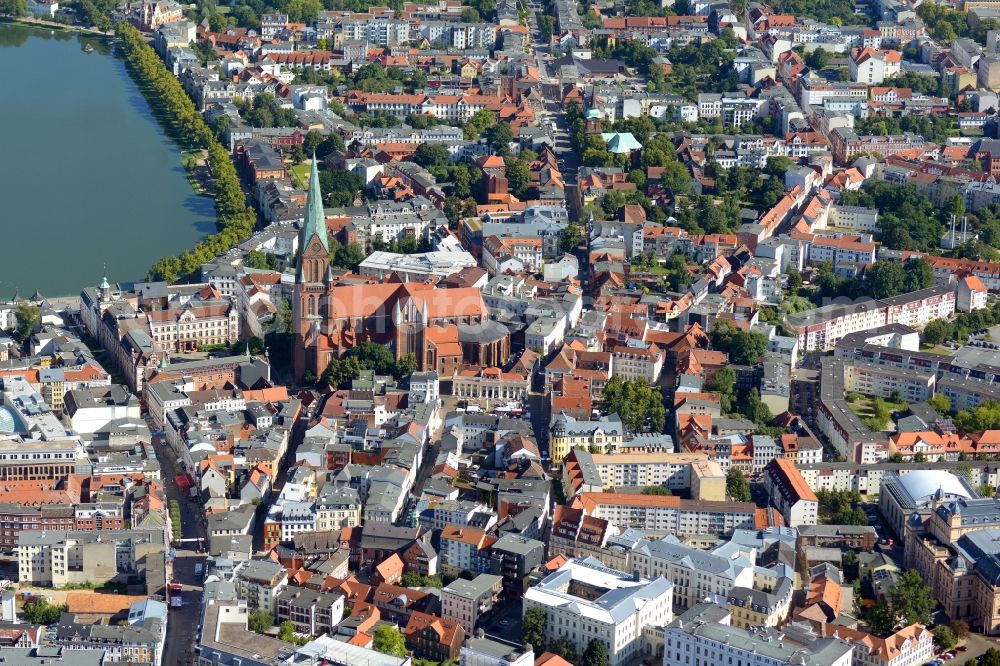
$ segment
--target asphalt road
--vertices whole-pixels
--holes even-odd
[[[194,664],[194,648],[198,623],[200,619],[201,581],[196,578],[194,571],[197,561],[204,565],[205,554],[196,550],[194,541],[178,549],[168,572],[171,581],[183,584],[183,608],[170,610],[162,663],[174,665]],[[183,538],[207,538],[200,505],[191,499],[177,484],[175,478],[179,472],[176,454],[170,446],[162,443],[162,438],[154,437],[154,445],[160,465],[163,485],[168,501],[176,500],[181,508]],[[150,424],[151,431],[156,431],[155,425]],[[207,550],[207,539],[203,545]]]

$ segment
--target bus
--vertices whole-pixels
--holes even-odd
[[[167,587],[169,606],[171,609],[183,607],[183,586],[179,583],[170,583]]]

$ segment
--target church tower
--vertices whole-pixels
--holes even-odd
[[[329,244],[319,181],[316,158],[314,153],[312,163],[305,218],[298,239],[299,256],[293,302],[293,369],[295,378],[300,379],[307,370],[317,376],[322,372],[319,339],[325,331],[325,295],[330,281]]]

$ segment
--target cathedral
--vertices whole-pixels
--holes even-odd
[[[299,236],[299,253],[293,302],[293,369],[298,379],[308,372],[320,377],[331,358],[338,358],[367,339],[392,349],[397,360],[409,353],[414,353],[420,370],[434,370],[443,376],[449,376],[464,365],[502,365],[510,358],[509,332],[503,325],[491,320],[480,290],[475,288],[438,289],[432,283],[384,282],[379,284],[339,285],[335,279],[330,265],[328,236],[315,158],[311,171],[305,218]]]

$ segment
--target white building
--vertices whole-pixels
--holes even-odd
[[[866,232],[875,233],[879,231],[878,218],[878,210],[861,207],[836,205],[830,209],[829,225],[834,227]]]
[[[265,610],[274,616],[276,609],[276,597],[287,586],[288,580],[287,572],[282,565],[275,562],[264,560],[250,560],[236,565],[234,580],[238,597],[251,610]]]
[[[499,598],[503,580],[501,576],[489,574],[481,574],[472,580],[456,579],[441,591],[441,612],[443,618],[453,620],[459,623],[468,636],[472,634],[480,617],[490,612]]]
[[[442,279],[467,268],[477,266],[476,258],[466,251],[438,251],[413,254],[401,254],[383,251],[375,251],[359,264],[358,273],[377,277],[383,279],[391,273],[417,281],[422,281],[432,277]]]
[[[793,641],[786,630],[750,631],[732,626],[730,610],[714,604],[704,603],[692,608],[664,629],[664,666],[722,666],[730,663],[746,666],[852,666],[852,645],[846,641],[832,638],[819,638],[803,630],[795,632],[795,637],[806,642]]]
[[[57,0],[28,0],[28,10],[33,16],[45,18],[54,18],[59,8]]]
[[[440,398],[440,385],[439,376],[436,371],[427,371],[425,372],[415,372],[410,377],[409,384],[409,404],[437,404]]]
[[[625,381],[643,379],[650,385],[655,385],[661,373],[665,359],[665,354],[655,343],[651,343],[648,347],[623,345],[615,347],[612,352],[613,358],[613,374],[622,377]]]
[[[849,60],[849,69],[852,81],[869,84],[878,84],[900,73],[902,58],[900,53],[894,50],[882,51],[870,48],[866,48],[853,51]]]
[[[516,650],[506,643],[502,643],[485,638],[472,637],[467,639],[461,650],[459,666],[534,666],[534,651],[526,648]]]
[[[771,500],[784,516],[786,524],[791,527],[817,524],[818,512],[818,499],[792,461],[784,458],[775,458],[765,467],[765,483]]]
[[[606,520],[622,529],[630,527],[642,528],[680,535],[708,534],[719,535],[726,534],[735,529],[750,529],[755,525],[756,507],[754,503],[688,500],[672,496],[656,496],[606,492],[602,493],[582,493],[580,497],[585,514]]]
[[[660,540],[641,540],[628,555],[629,568],[637,571],[645,578],[663,577],[673,583],[675,609],[687,609],[712,596],[727,596],[734,587],[752,588],[754,581],[754,561],[742,555],[735,557],[726,557],[684,545],[674,535],[669,535]]]
[[[604,642],[609,657],[608,666],[620,666],[638,661],[652,653],[652,647],[645,631],[647,627],[662,626],[672,621],[673,583],[661,577],[650,580],[608,568],[593,557],[576,560],[570,560],[525,593],[523,604],[525,612],[534,607],[542,608],[546,613],[545,638],[548,643],[563,636],[582,649],[593,639]]]
[[[956,310],[963,312],[969,312],[986,307],[988,290],[981,280],[973,274],[959,279],[957,287],[957,295]]]

